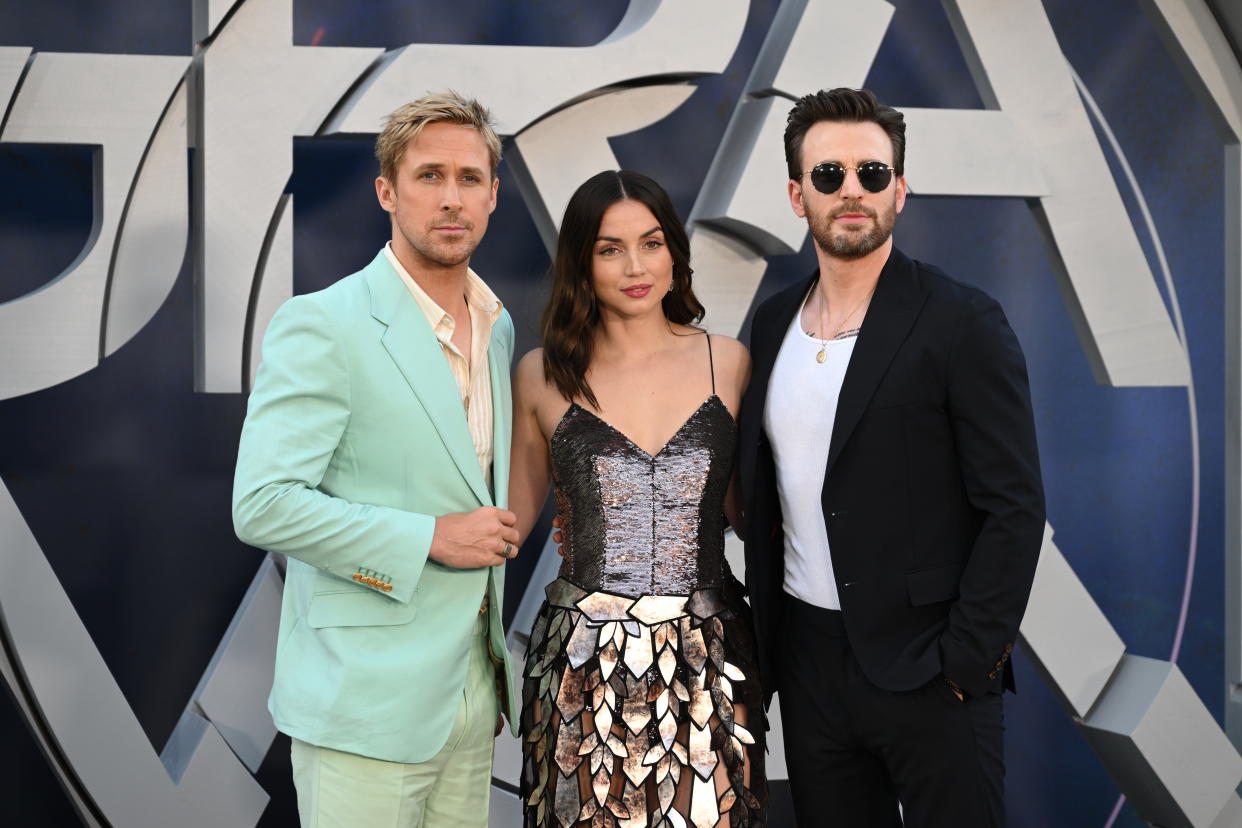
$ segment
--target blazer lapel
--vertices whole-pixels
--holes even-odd
[[[741,472],[748,510],[753,510],[753,497],[756,492],[755,475],[758,450],[762,437],[767,395],[775,360],[783,343],[787,329],[811,285],[817,279],[817,274],[777,294],[773,299],[772,312],[766,317],[762,329],[752,325],[750,339],[753,363],[752,375],[741,410],[742,428],[741,440],[743,449]]]
[[[894,356],[916,320],[926,298],[926,293],[917,281],[914,263],[894,247],[882,271],[847,368],[838,401],[825,474],[825,480],[831,472],[835,462],[870,401]]]
[[[493,476],[494,504],[507,509],[512,409],[510,377],[510,354],[502,347],[497,333],[501,327],[499,323],[493,326],[488,352],[493,411]]]
[[[791,321],[798,311],[807,292],[819,275],[815,275],[786,290],[777,296],[770,321],[765,323],[763,331],[752,328],[751,338],[754,363],[751,385],[756,395],[754,399],[759,405],[759,413],[762,413],[774,364]]]
[[[491,504],[491,499],[475,451],[456,382],[433,331],[398,274],[394,272],[381,252],[367,269],[367,279],[372,299],[372,315],[387,327],[380,340],[424,408],[455,464],[481,504]]]

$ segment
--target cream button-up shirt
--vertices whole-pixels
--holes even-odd
[[[383,249],[384,255],[405,284],[436,336],[459,390],[476,454],[489,489],[492,483],[493,443],[493,406],[488,359],[488,350],[492,329],[502,310],[501,302],[473,270],[467,269],[465,292],[472,328],[470,355],[468,360],[452,341],[456,323],[453,317],[432,300],[403,267],[392,250],[390,241]]]

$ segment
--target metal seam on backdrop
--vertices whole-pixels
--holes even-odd
[[[1168,292],[1173,320],[1186,355],[1188,379],[1187,388],[1191,444],[1192,476],[1192,504],[1187,571],[1178,623],[1169,659],[1173,663],[1177,663],[1183,638],[1193,580],[1197,548],[1200,499],[1200,467],[1199,434],[1193,370],[1190,361],[1188,342],[1175,287],[1161,241],[1145,199],[1127,159],[1106,120],[1083,83],[1071,66],[1074,80],[1114,151],[1133,191],[1155,250]]]
[[[262,286],[266,273],[270,252],[292,195],[288,192],[282,192],[275,205],[268,228],[262,243],[257,261],[248,302],[243,338],[241,373],[243,384],[243,392],[248,392],[254,380],[251,369],[252,360],[251,356],[254,349],[261,347],[261,339],[256,343],[253,329],[255,318],[261,298]]]
[[[0,136],[2,136],[6,127],[13,108],[34,60],[36,54],[33,49],[28,55],[9,98],[5,103],[3,110],[0,114]]]
[[[1175,287],[1161,241],[1142,191],[1124,152],[1101,110],[1085,84],[1066,57],[1067,65],[1077,88],[1095,121],[1108,142],[1127,180],[1141,213],[1155,252],[1167,290],[1171,314],[1187,360],[1187,395],[1190,426],[1192,473],[1192,500],[1186,571],[1179,615],[1169,659],[1171,663],[1176,663],[1180,653],[1193,585],[1197,550],[1200,497],[1200,468],[1199,435],[1193,368],[1190,359],[1188,342]],[[1112,828],[1126,799],[1122,793],[1103,828]]]
[[[21,661],[0,607],[0,657],[7,661],[13,674],[13,684],[7,687],[32,737],[43,752],[57,781],[65,791],[71,806],[84,823],[106,825],[110,824],[77,772],[72,762],[61,746],[54,729],[48,721],[24,672]],[[16,504],[9,493],[0,491],[0,496],[6,496]],[[22,711],[23,701],[27,711]]]
[[[107,356],[107,335],[109,324],[109,314],[118,253],[121,247],[131,206],[152,149],[178,96],[187,84],[191,67],[187,66],[186,71],[174,87],[157,119],[136,166],[134,175],[129,184],[125,200],[118,217],[116,234],[109,257],[102,302],[99,332],[98,362],[102,362]]]

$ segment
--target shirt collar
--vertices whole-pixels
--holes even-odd
[[[399,261],[392,249],[390,240],[384,246],[382,251],[389,263],[403,281],[433,329],[454,324],[451,316],[433,300],[413,278]],[[468,305],[482,313],[486,319],[494,323],[500,316],[503,306],[498,297],[472,269],[467,268],[465,294]]]

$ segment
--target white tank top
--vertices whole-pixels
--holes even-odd
[[[857,336],[825,342],[808,336],[801,327],[801,311],[791,321],[774,364],[765,406],[764,426],[773,450],[783,523],[785,559],[784,591],[805,602],[825,609],[840,610],[841,606],[833,569],[821,497],[831,436],[840,391]],[[822,348],[827,356],[821,364],[816,359]]]

